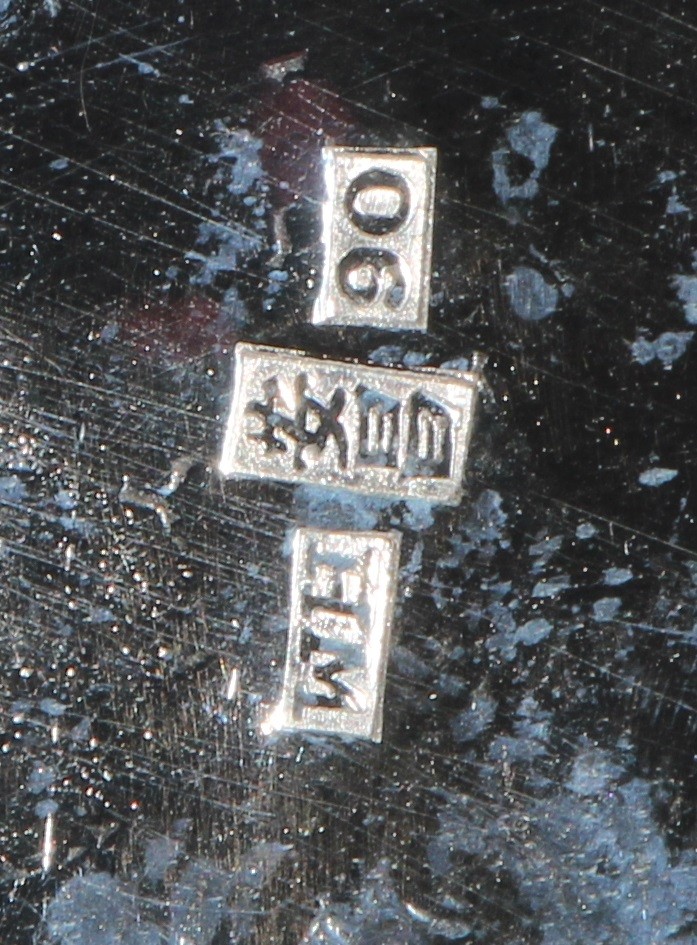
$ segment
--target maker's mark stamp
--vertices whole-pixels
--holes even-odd
[[[306,483],[401,499],[414,498],[455,505],[460,501],[465,462],[472,428],[479,377],[478,373],[427,369],[406,370],[312,358],[303,352],[239,343],[235,349],[235,375],[233,396],[219,467],[223,475]]]
[[[286,663],[281,698],[263,726],[265,732],[307,730],[381,740],[385,679],[399,561],[400,537],[398,533],[330,531],[298,528],[294,535],[290,619]]]
[[[420,148],[380,150],[370,148],[331,147],[323,149],[323,158],[326,194],[323,209],[324,262],[320,292],[314,307],[312,321],[316,324],[366,326],[394,330],[426,330],[428,317],[436,160],[436,148]]]

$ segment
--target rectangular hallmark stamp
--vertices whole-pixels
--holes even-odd
[[[437,150],[429,147],[382,150],[370,148],[330,147],[322,150],[326,193],[323,207],[322,240],[325,249],[320,292],[313,309],[312,322],[316,324],[367,326],[390,330],[423,330],[427,328],[430,287],[430,268]]]
[[[272,479],[345,489],[364,494],[456,504],[460,501],[465,462],[472,430],[479,379],[478,373],[426,368],[407,370],[313,358],[303,352],[242,343],[235,346],[235,374],[232,400],[219,467],[223,476]]]
[[[276,731],[314,731],[381,740],[385,680],[399,562],[400,536],[397,532],[351,532],[298,528],[294,534],[290,617],[286,664],[280,700],[263,724],[266,735]]]

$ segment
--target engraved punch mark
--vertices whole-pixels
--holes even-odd
[[[263,732],[308,730],[381,740],[385,676],[399,559],[400,537],[396,532],[339,532],[299,528],[294,536],[290,620],[287,655],[281,698],[263,726]]]
[[[323,149],[323,158],[326,194],[323,209],[323,228],[324,262],[320,293],[313,310],[313,324],[368,326],[392,330],[423,330],[427,328],[436,162],[436,149],[430,148],[377,150],[346,147],[331,147]]]
[[[302,352],[238,343],[235,350],[235,381],[219,469],[223,475],[288,481],[342,488],[365,494],[420,499],[448,504],[459,503],[479,379],[478,374],[429,369],[405,370],[316,359]]]

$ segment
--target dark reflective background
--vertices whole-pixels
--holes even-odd
[[[0,478],[2,798],[0,833],[1,940],[9,945],[224,945],[412,945],[472,942],[501,945],[683,945],[696,941],[695,766],[696,545],[695,510],[697,255],[693,237],[697,17],[688,0],[545,3],[407,2],[155,3],[0,0],[2,261]],[[458,510],[360,500],[275,484],[220,482],[214,471],[228,399],[232,347],[239,337],[394,364],[439,364],[483,350],[490,358],[465,499]],[[403,530],[402,574],[381,745],[297,735],[261,740],[257,721],[279,692],[285,648],[290,531],[295,523]],[[307,324],[318,264],[318,152],[324,140],[362,144],[435,144],[440,150],[430,332],[422,336],[313,328]]]

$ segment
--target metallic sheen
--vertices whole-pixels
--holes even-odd
[[[320,291],[311,317],[314,324],[365,326],[391,330],[423,330],[427,329],[436,163],[436,148],[422,148],[379,150],[369,148],[331,147],[323,150],[326,197],[323,208],[324,263]]]
[[[399,561],[400,537],[398,533],[327,531],[299,527],[294,534],[290,619],[286,665],[280,701],[263,725],[264,732],[306,730],[381,740],[385,679]]]
[[[465,462],[473,423],[479,373],[426,368],[410,370],[363,365],[310,357],[303,352],[242,343],[236,346],[234,388],[219,468],[223,476],[278,480],[345,489],[364,494],[456,504],[460,502]]]

